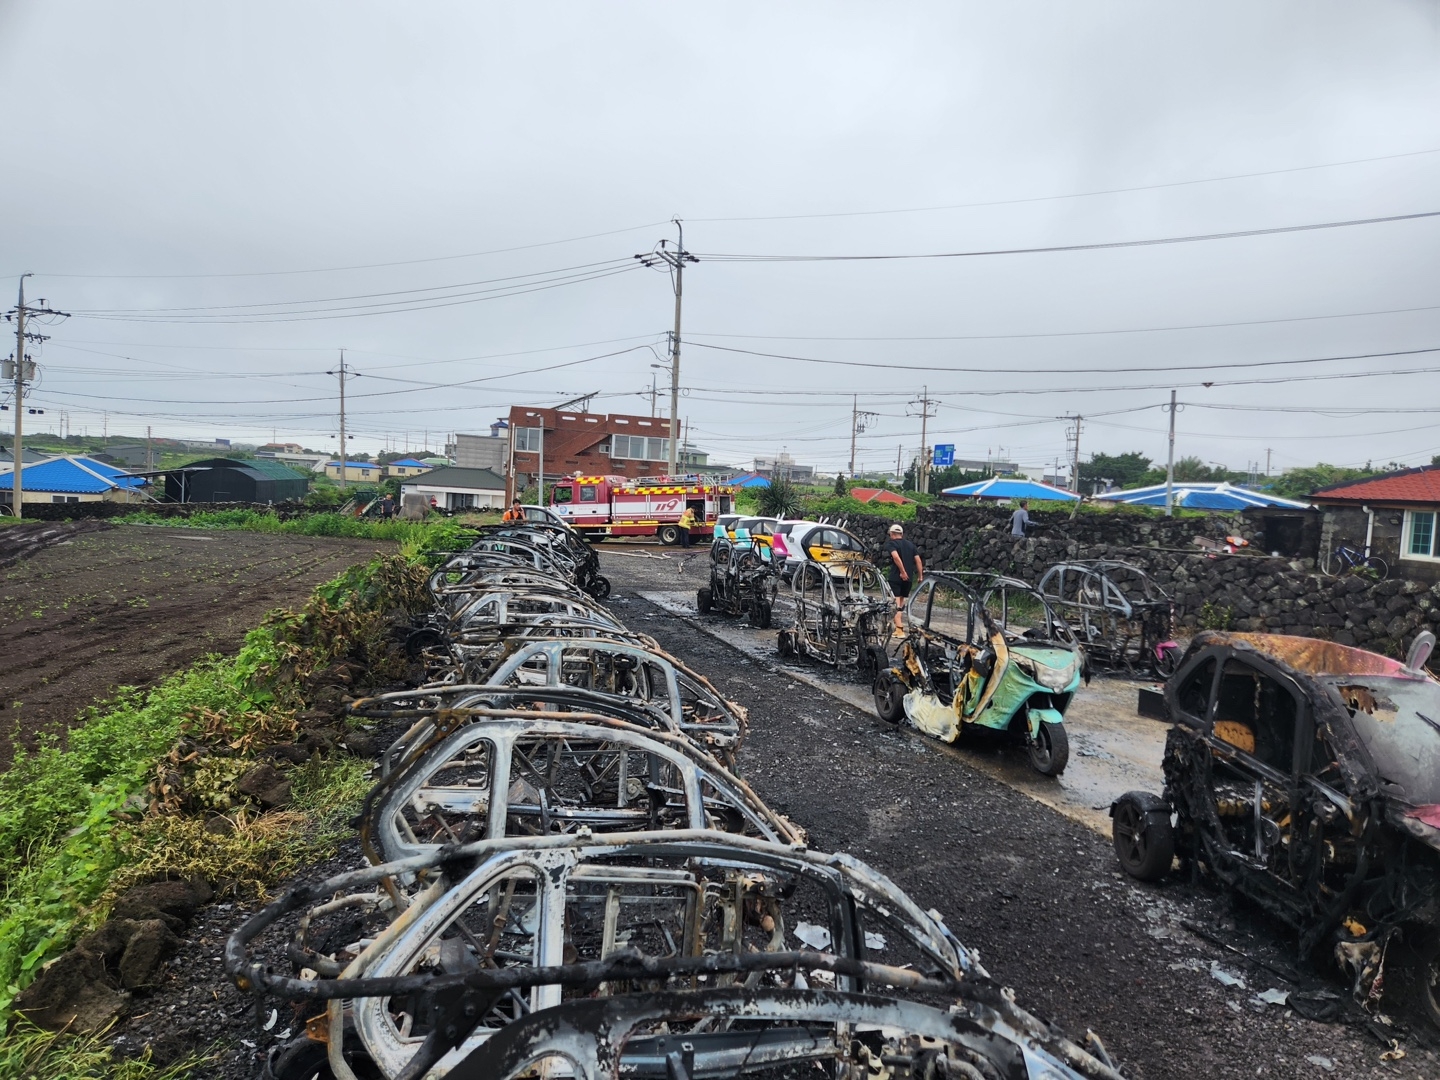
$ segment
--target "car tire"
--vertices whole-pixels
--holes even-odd
[[[672,525],[662,526],[656,533],[661,544],[668,546],[675,546],[680,543],[681,535],[680,529],[676,526]]]
[[[1173,828],[1171,822],[1171,808],[1165,800],[1148,792],[1132,791],[1123,795],[1113,803],[1110,809],[1113,846],[1122,868],[1128,875],[1142,881],[1157,881],[1170,870],[1175,851]]]
[[[753,625],[759,629],[770,629],[772,622],[772,609],[770,605],[763,602],[757,602],[754,606],[752,613]]]
[[[592,580],[586,591],[595,599],[602,600],[607,599],[611,592],[611,583],[608,578],[597,574]]]
[[[907,689],[901,681],[888,667],[880,671],[876,677],[873,692],[877,713],[882,720],[891,724],[899,724],[904,716],[904,699]]]
[[[1035,770],[1043,775],[1052,777],[1059,776],[1065,769],[1069,758],[1068,735],[1063,724],[1041,723],[1034,739],[1029,740],[1028,747],[1030,763]]]
[[[711,612],[713,605],[713,591],[708,587],[702,587],[697,592],[697,611],[702,615],[706,615]]]
[[[777,647],[779,654],[783,657],[789,657],[794,656],[796,652],[793,631],[785,630],[781,630],[777,637]]]

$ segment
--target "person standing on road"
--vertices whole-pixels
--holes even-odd
[[[1010,535],[1014,538],[1024,538],[1031,519],[1028,514],[1028,500],[1021,500],[1019,506],[1011,516],[1010,521]]]
[[[517,496],[513,501],[511,507],[502,515],[502,523],[520,522],[524,520],[524,513],[520,499]]]
[[[896,630],[903,631],[902,612],[905,600],[914,588],[923,578],[923,562],[914,544],[904,538],[902,525],[895,523],[890,526],[888,540],[883,551],[883,556],[888,571],[889,583],[896,600],[894,622]]]
[[[680,531],[680,540],[681,546],[687,548],[691,546],[691,532],[698,524],[697,516],[693,507],[687,505],[678,523]]]

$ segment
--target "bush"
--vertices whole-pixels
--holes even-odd
[[[794,484],[787,480],[779,478],[773,478],[767,487],[760,489],[757,495],[757,506],[761,515],[771,517],[797,517],[803,505],[801,496]]]

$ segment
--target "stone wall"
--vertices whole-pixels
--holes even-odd
[[[251,510],[276,513],[284,520],[313,512],[299,503],[274,505],[245,503],[155,503],[98,501],[94,502],[58,504],[24,504],[24,517],[29,520],[56,521],[91,519],[110,519],[136,513],[180,519],[196,514],[225,510]]]
[[[1281,633],[1320,637],[1401,657],[1415,634],[1424,628],[1440,632],[1440,584],[1393,578],[1380,583],[1358,575],[1330,579],[1316,572],[1313,559],[1288,559],[1250,553],[1209,557],[1197,551],[1192,538],[1237,535],[1263,543],[1261,522],[1234,514],[1167,519],[1125,514],[1083,514],[1072,521],[1064,512],[1037,512],[1031,516],[1041,524],[1028,539],[1016,540],[1008,535],[1008,509],[943,505],[920,509],[915,522],[906,524],[906,534],[917,546],[928,568],[1000,572],[1034,583],[1056,562],[1113,558],[1144,568],[1176,601],[1178,619],[1186,632],[1207,628]],[[883,544],[889,521],[869,516],[850,520],[846,526],[869,543]]]

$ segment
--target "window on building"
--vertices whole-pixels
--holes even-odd
[[[52,495],[52,503],[79,503],[81,499],[77,496]]]
[[[1436,550],[1436,513],[1432,511],[1407,511],[1406,516],[1406,537],[1403,550],[1406,557],[1427,558],[1440,557]]]
[[[539,452],[542,434],[542,429],[538,427],[516,427],[513,434],[514,442],[513,449],[517,452]]]
[[[611,458],[653,461],[668,460],[669,446],[669,439],[639,436],[613,435],[611,441]]]

